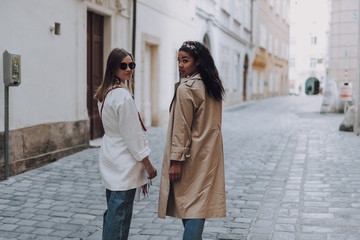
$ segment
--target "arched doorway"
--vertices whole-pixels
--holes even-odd
[[[314,95],[319,94],[320,87],[320,83],[318,79],[314,78],[308,78],[305,83],[305,91],[306,95]]]
[[[248,56],[246,53],[245,57],[243,69],[243,101],[246,101],[247,95],[247,76],[249,63],[248,62]]]

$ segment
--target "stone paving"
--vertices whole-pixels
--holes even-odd
[[[338,129],[344,114],[320,114],[322,96],[288,96],[248,102],[224,110],[223,118],[227,203],[227,218],[207,220],[204,231],[204,240],[216,239],[259,240],[351,240],[360,239],[360,137],[348,132],[340,132]],[[59,160],[46,166],[12,177],[8,180],[0,182],[0,239],[53,240],[101,240],[102,217],[105,207],[105,191],[100,181],[98,166],[98,148],[91,148]],[[129,240],[180,240],[183,230],[181,221],[173,218],[161,219],[157,218],[157,202],[159,186],[159,176],[153,182],[150,197],[135,203]],[[160,173],[166,131],[166,127],[149,128],[148,136],[152,150],[151,158]]]

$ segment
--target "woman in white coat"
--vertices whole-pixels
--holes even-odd
[[[156,177],[157,172],[151,163],[148,157],[150,152],[144,133],[146,130],[142,122],[128,87],[131,80],[135,66],[132,55],[123,49],[116,48],[109,54],[104,78],[94,97],[98,102],[99,111],[105,132],[100,151],[100,170],[102,181],[106,189],[107,209],[104,214],[103,225],[103,240],[126,240],[128,237],[136,188],[141,187],[145,193],[147,190],[147,180]]]

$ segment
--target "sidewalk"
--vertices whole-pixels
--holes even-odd
[[[288,96],[256,101],[224,110],[222,127],[224,140],[227,205],[227,217],[223,219],[210,219],[206,221],[203,240],[223,239],[272,240],[327,240],[360,239],[360,194],[359,190],[360,178],[360,138],[353,133],[337,131],[344,115],[338,114],[320,114],[321,96],[311,96],[305,97]],[[35,240],[101,240],[102,216],[105,209],[105,190],[100,181],[98,162],[99,148],[90,148],[59,160],[46,166],[12,177],[8,180],[0,182],[0,240],[18,239]],[[183,230],[181,221],[173,218],[161,219],[157,218],[157,202],[160,178],[156,177],[150,191],[150,197],[134,204],[134,209],[129,240],[180,240]],[[151,158],[160,175],[166,130],[166,126],[149,129],[147,133],[152,151]]]

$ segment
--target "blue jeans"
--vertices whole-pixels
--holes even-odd
[[[103,227],[102,240],[127,240],[130,228],[131,219],[132,217],[133,205],[136,189],[134,189],[123,191],[113,191],[106,189],[107,210],[105,212],[103,218]]]
[[[184,225],[184,229],[183,240],[202,240],[202,235],[204,227],[205,221],[205,219],[182,219],[183,225]]]

